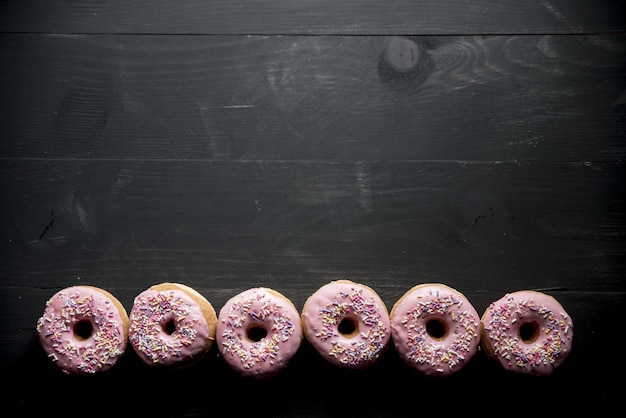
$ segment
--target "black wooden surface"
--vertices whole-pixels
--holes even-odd
[[[114,416],[223,416],[234,411],[263,416],[414,416],[454,405],[458,413],[549,410],[590,405],[597,411],[619,404],[620,378],[624,374],[622,309],[626,298],[624,183],[626,84],[626,28],[622,1],[322,1],[54,1],[0,1],[0,368],[5,385],[2,406],[12,413],[57,411],[67,403],[81,416],[95,411]],[[87,283],[108,289],[130,310],[135,295],[156,282],[179,281],[198,289],[219,309],[228,298],[249,287],[266,286],[282,291],[300,310],[306,298],[321,285],[336,278],[349,278],[374,287],[389,307],[415,283],[442,282],[461,290],[480,312],[509,290],[534,289],[553,294],[573,317],[575,329],[574,348],[566,363],[550,378],[528,378],[504,373],[480,353],[463,372],[442,381],[416,377],[389,348],[379,364],[364,373],[347,373],[328,366],[304,343],[289,367],[269,382],[246,381],[228,370],[215,350],[200,364],[179,374],[149,369],[130,350],[110,372],[81,379],[62,375],[37,346],[35,325],[49,297],[63,287]],[[412,71],[401,71],[384,58],[393,41],[412,47],[418,62]],[[129,401],[123,406],[114,402],[120,395]]]

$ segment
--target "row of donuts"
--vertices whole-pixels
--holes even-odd
[[[422,283],[410,289],[388,310],[381,298],[371,287],[349,280],[335,280],[327,283],[309,296],[300,313],[287,297],[273,289],[262,287],[248,289],[230,298],[218,312],[202,294],[182,283],[163,283],[152,286],[136,296],[129,315],[116,297],[104,289],[93,286],[73,286],[60,290],[49,299],[36,327],[39,341],[48,357],[66,374],[92,374],[110,369],[124,353],[128,343],[146,364],[157,367],[186,368],[200,361],[216,342],[221,356],[232,369],[241,375],[261,379],[273,376],[286,367],[305,339],[324,359],[338,367],[363,371],[376,363],[391,344],[400,356],[418,375],[447,376],[457,372],[467,365],[481,347],[505,369],[525,374],[550,375],[570,354],[573,340],[573,320],[554,297],[538,291],[524,290],[510,293],[491,303],[481,316],[461,292],[442,283]]]

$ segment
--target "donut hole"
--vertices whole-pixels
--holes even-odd
[[[93,325],[91,321],[85,319],[79,321],[74,325],[73,330],[74,335],[77,340],[82,341],[89,339],[92,335],[94,331]]]
[[[427,334],[432,338],[438,340],[444,339],[448,333],[448,325],[442,320],[438,318],[432,318],[427,320],[425,325]]]
[[[340,320],[337,330],[340,334],[347,338],[352,338],[357,335],[358,331],[358,325],[355,319],[347,317]]]
[[[176,323],[173,318],[170,318],[163,322],[161,325],[163,332],[168,335],[171,335],[177,330]]]
[[[246,337],[249,341],[254,342],[259,342],[267,336],[268,332],[266,328],[258,324],[254,324],[247,328],[246,333]]]
[[[528,344],[534,343],[539,337],[539,324],[534,321],[526,322],[521,324],[518,331],[519,338],[525,343]]]

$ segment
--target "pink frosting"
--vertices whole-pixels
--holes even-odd
[[[216,341],[226,363],[234,370],[242,375],[257,378],[266,378],[274,375],[285,367],[297,351],[301,343],[302,337],[300,318],[297,310],[285,297],[274,291],[264,288],[253,288],[242,292],[228,300],[219,312],[216,336]],[[255,331],[265,335],[253,336]]]
[[[92,374],[110,369],[124,352],[127,340],[125,327],[126,312],[121,313],[111,298],[96,289],[90,287],[74,286],[59,291],[48,300],[42,317],[38,319],[37,328],[39,339],[46,353],[66,374]],[[91,332],[79,331],[80,326]]]
[[[462,369],[477,352],[480,341],[480,318],[476,310],[464,296],[455,290],[445,285],[435,284],[425,284],[413,288],[400,298],[392,310],[391,323],[392,338],[399,356],[410,366],[423,375],[447,376]],[[430,332],[428,325],[434,323],[439,325],[436,333]]]
[[[316,350],[328,361],[335,365],[346,368],[358,370],[363,370],[373,365],[384,351],[390,340],[390,322],[387,308],[376,293],[369,288],[352,282],[339,280],[331,282],[323,286],[311,295],[306,301],[302,315],[302,319],[307,339]],[[354,328],[354,332],[340,332],[341,324],[346,321],[350,322]]]
[[[184,291],[180,290],[169,290],[157,291],[148,289],[136,296],[130,315],[129,339],[134,350],[143,361],[150,365],[175,366],[182,366],[206,352],[207,344],[210,338],[210,329],[199,304]]]
[[[519,291],[505,295],[500,299],[490,304],[483,316],[482,322],[483,330],[483,336],[492,348],[496,358],[505,369],[527,374],[542,375],[550,375],[564,361],[571,351],[573,336],[573,324],[571,318],[556,299],[549,295],[534,291]],[[535,327],[535,331],[533,338],[522,337],[524,326]]]

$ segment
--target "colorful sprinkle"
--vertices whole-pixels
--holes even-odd
[[[92,374],[107,369],[112,366],[123,353],[125,346],[125,335],[122,329],[123,323],[117,308],[109,298],[90,289],[84,290],[77,288],[71,288],[60,291],[47,302],[44,314],[37,322],[37,331],[44,346],[49,351],[48,356],[61,367],[62,371],[67,374],[80,372],[87,374]],[[87,321],[92,324],[93,331],[91,335],[83,341],[78,339],[74,334],[74,328],[79,322]]]
[[[568,315],[562,312],[557,314],[545,304],[535,301],[534,297],[519,298],[512,295],[507,295],[500,301],[490,304],[488,308],[488,318],[484,326],[491,348],[496,356],[504,360],[507,364],[516,366],[520,371],[526,371],[539,374],[549,374],[564,358],[568,353],[572,337],[571,332],[572,324]],[[519,324],[535,321],[540,326],[539,337],[534,342],[524,342],[519,335]]]
[[[427,299],[416,302],[412,308],[406,311],[400,322],[406,333],[404,340],[398,341],[407,351],[405,360],[427,368],[431,368],[439,373],[450,372],[467,358],[471,357],[475,352],[479,341],[480,323],[476,312],[472,309],[461,310],[463,299],[452,294],[441,294],[437,291],[436,295],[428,295]],[[429,336],[426,326],[427,319],[438,318],[450,327],[449,334],[454,335],[453,339],[448,338],[444,341],[440,341]],[[421,294],[417,299],[425,299]]]
[[[181,291],[172,290],[164,291],[146,290],[136,297],[130,316],[129,339],[136,352],[154,364],[166,364],[181,363],[202,353],[206,350],[209,333],[208,325],[199,306]],[[164,328],[168,324],[172,324],[172,330],[166,332]]]
[[[222,353],[229,364],[237,370],[242,370],[243,374],[264,377],[274,374],[278,370],[275,365],[284,366],[298,349],[301,339],[301,330],[299,318],[297,312],[277,297],[261,289],[250,289],[234,297],[226,303],[219,315],[218,340]],[[267,331],[267,335],[257,341],[250,340],[247,335],[248,329],[255,326],[262,328]]]
[[[389,339],[388,329],[383,319],[382,309],[373,295],[364,296],[364,289],[356,287],[351,287],[349,292],[341,291],[337,293],[336,297],[319,310],[319,317],[321,321],[321,326],[314,336],[322,341],[329,340],[329,348],[327,355],[335,359],[341,364],[348,367],[357,367],[365,363],[370,363],[378,358],[384,350]],[[339,324],[346,318],[351,318],[362,324],[365,331],[361,330],[355,338],[341,338],[338,329]]]

